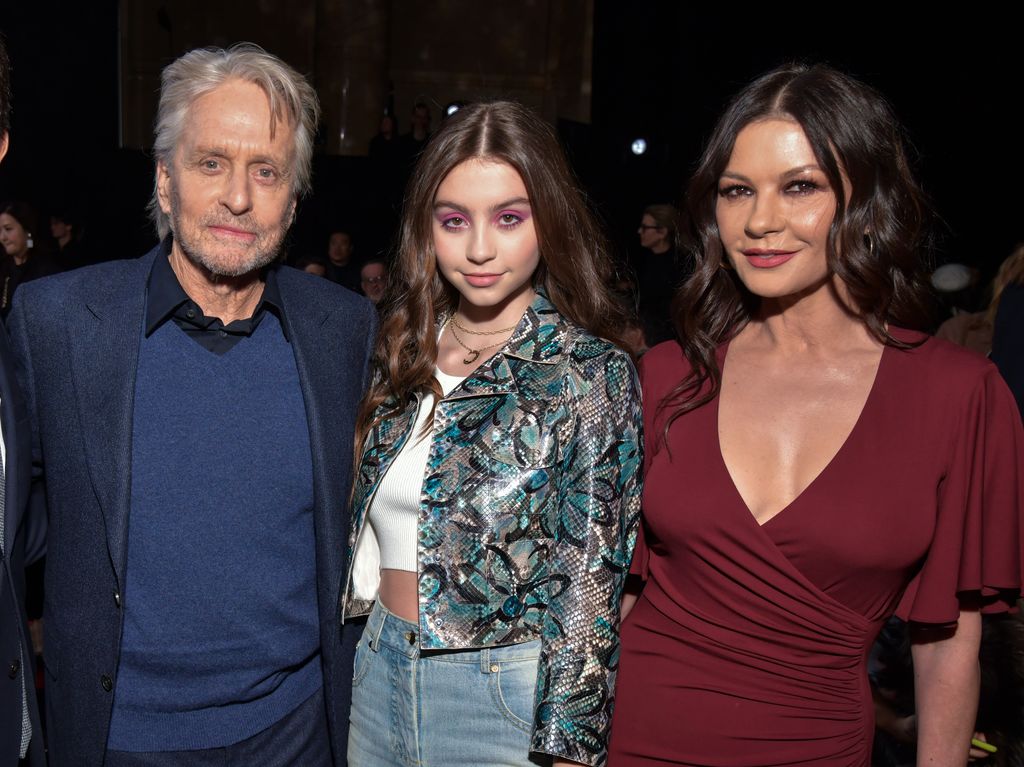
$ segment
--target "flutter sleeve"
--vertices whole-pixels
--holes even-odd
[[[903,596],[896,614],[905,620],[930,624],[955,624],[962,605],[969,603],[980,605],[982,612],[999,612],[1015,608],[1024,580],[1024,546],[1021,517],[1024,504],[1024,437],[1016,403],[994,366],[988,366],[964,401],[950,445],[951,460],[938,488],[936,525],[927,557]]]

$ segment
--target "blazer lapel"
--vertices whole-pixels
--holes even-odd
[[[98,286],[90,283],[88,294],[69,300],[66,309],[70,361],[90,478],[105,520],[110,555],[119,580],[123,585],[129,505],[134,392],[140,341],[143,329],[147,281],[157,249],[141,259],[126,263],[123,278]]]
[[[324,364],[320,361],[336,353],[331,343],[345,337],[345,328],[334,328],[332,333],[322,327],[329,322],[334,307],[317,303],[315,293],[303,291],[293,283],[286,269],[278,271],[278,286],[283,306],[284,323],[294,354],[307,417],[313,463],[314,507],[318,568],[338,557],[344,545],[337,520],[328,519],[329,515],[341,516],[342,508],[329,508],[325,500],[335,496],[330,485],[333,475],[327,463],[335,457],[330,454],[336,450],[337,436],[333,432],[338,414],[344,409],[340,396],[341,382],[333,378],[335,366]]]

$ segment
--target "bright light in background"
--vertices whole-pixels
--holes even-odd
[[[631,150],[633,154],[639,156],[645,153],[647,149],[647,141],[643,138],[636,138],[631,145]]]
[[[452,103],[447,106],[445,111],[447,116],[451,116],[460,109],[461,105],[457,103]]]

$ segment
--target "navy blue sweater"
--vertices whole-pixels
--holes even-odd
[[[141,341],[135,397],[123,636],[108,748],[129,751],[189,750],[230,745],[256,734],[294,709],[321,685],[313,517],[312,461],[305,410],[293,354],[276,317],[269,312],[253,334],[221,357],[204,349],[170,321]]]

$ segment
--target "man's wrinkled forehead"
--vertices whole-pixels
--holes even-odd
[[[232,79],[201,95],[190,103],[184,116],[183,129],[176,148],[178,156],[184,159],[204,155],[231,156],[244,151],[252,162],[267,162],[281,167],[282,171],[289,174],[295,159],[294,128],[290,119],[274,116],[269,98],[259,85],[236,79]]]

